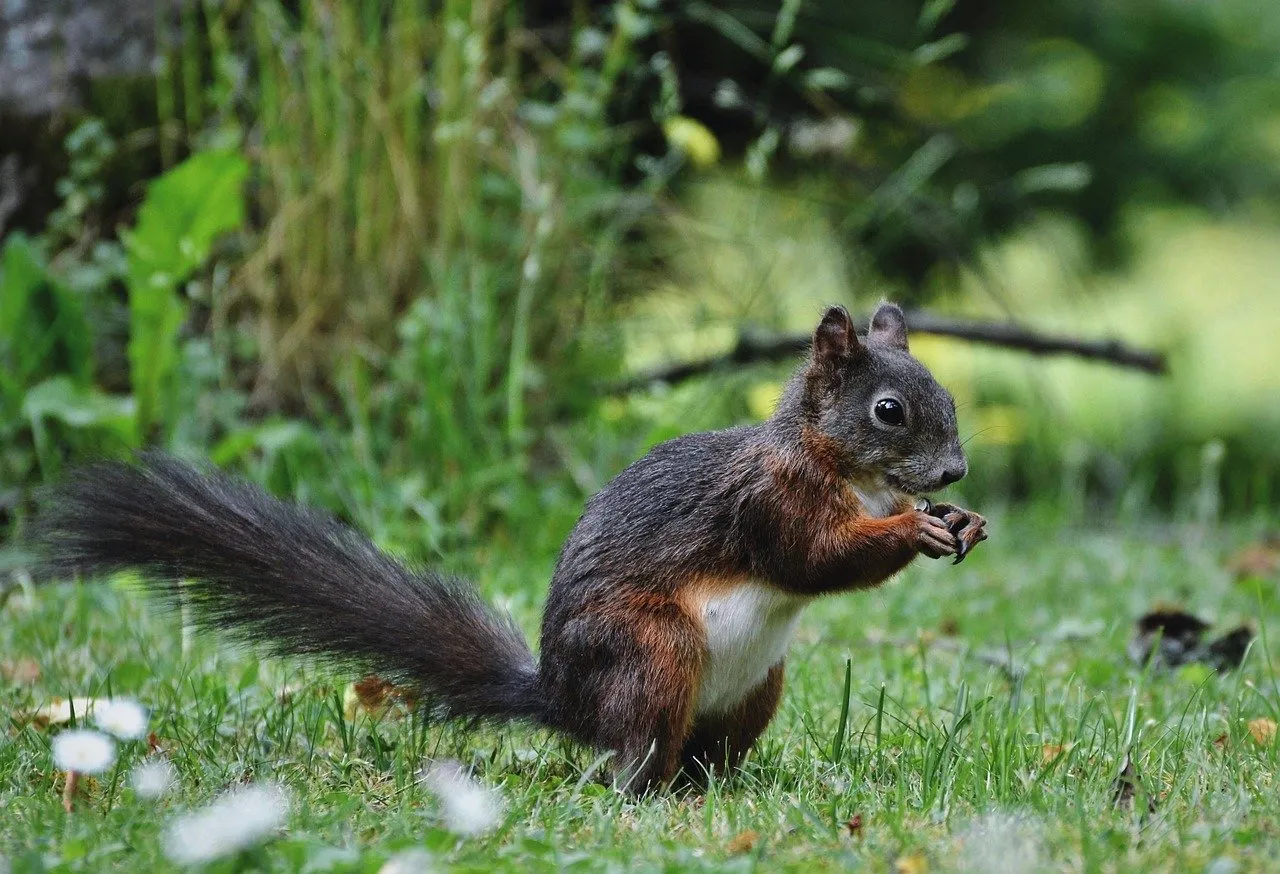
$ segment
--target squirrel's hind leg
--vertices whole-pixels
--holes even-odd
[[[597,748],[615,752],[610,768],[615,786],[630,794],[640,795],[669,784],[678,772],[680,753],[692,727],[694,707],[706,653],[703,632],[675,603],[639,609],[595,622],[591,639],[596,658],[575,662],[579,664],[608,664],[605,668],[583,679],[583,703],[594,708],[594,743]]]
[[[773,718],[780,701],[784,677],[784,662],[780,661],[770,669],[764,681],[749,692],[738,705],[724,714],[700,716],[695,719],[692,731],[680,752],[684,775],[697,785],[703,785],[712,771],[721,778],[734,771]]]

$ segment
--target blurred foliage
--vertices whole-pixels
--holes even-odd
[[[1248,343],[1197,331],[1214,278],[1201,264],[1272,245],[1280,151],[1280,9],[1250,0],[1148,0],[1127,4],[784,1],[499,3],[494,0],[193,0],[180,8],[149,106],[136,120],[86,118],[71,130],[58,204],[42,229],[8,235],[0,253],[0,526],[22,521],[30,487],[77,460],[153,442],[247,471],[276,490],[380,523],[385,543],[443,550],[500,521],[558,539],[578,501],[649,444],[676,434],[767,415],[783,372],[746,371],[687,386],[601,401],[597,386],[644,362],[714,354],[743,330],[807,330],[820,302],[885,296],[1088,334],[1120,334],[1173,349],[1175,376],[1161,384],[1067,362],[1030,366],[1011,356],[921,342],[920,351],[957,390],[976,461],[966,488],[981,495],[1206,506],[1209,483],[1235,508],[1274,502],[1280,470],[1263,366],[1208,367],[1220,344],[1261,349],[1275,308],[1247,317],[1266,268],[1240,275],[1232,312]],[[1248,229],[1172,275],[1151,266],[1183,254],[1210,213]],[[120,187],[114,173],[149,148],[165,174]]]
[[[46,476],[59,472],[63,460],[140,446],[178,418],[172,402],[181,350],[179,331],[185,319],[183,299],[175,293],[182,282],[207,259],[214,239],[242,224],[244,161],[237,153],[198,153],[150,183],[135,228],[122,234],[123,244],[106,244],[87,259],[91,263],[124,260],[122,275],[81,265],[66,276],[48,257],[47,248],[68,237],[78,247],[84,228],[78,223],[95,192],[72,183],[60,187],[65,198],[42,239],[10,234],[0,253],[0,429],[6,451],[1,465],[7,481],[21,482],[37,473]],[[101,327],[88,311],[111,306],[105,298],[112,278],[122,278],[127,292],[131,394],[111,394],[99,387],[94,349]],[[82,128],[68,138],[72,153],[91,137]]]
[[[1123,217],[1134,203],[1171,202],[1219,210],[1248,206],[1273,217],[1280,188],[1280,84],[1274,61],[1280,46],[1280,6],[1260,0],[1156,0],[1028,4],[1002,0],[983,3],[810,0],[778,4],[753,0],[672,4],[670,20],[649,39],[662,60],[649,74],[646,94],[670,91],[683,112],[707,125],[731,155],[742,157],[758,181],[767,164],[784,177],[823,180],[810,203],[828,213],[845,244],[865,254],[881,274],[899,280],[897,296],[921,299],[931,270],[962,265],[983,242],[1015,228],[1045,209],[1067,212],[1089,225],[1093,253],[1110,265],[1128,252]],[[643,99],[623,112],[638,117],[647,112]]]
[[[910,347],[955,395],[971,473],[957,488],[970,501],[1041,499],[1073,508],[1077,514],[1125,506],[1136,512],[1159,508],[1198,515],[1272,509],[1280,497],[1280,455],[1271,436],[1280,428],[1280,373],[1271,339],[1280,331],[1280,295],[1269,293],[1280,264],[1280,228],[1251,221],[1213,219],[1195,211],[1150,208],[1131,212],[1126,229],[1135,253],[1122,271],[1089,270],[1090,231],[1078,218],[1044,215],[1002,240],[984,245],[954,283],[938,283],[936,307],[959,317],[1002,322],[1009,302],[1027,325],[1051,334],[1116,339],[1166,351],[1171,371],[1161,378],[1067,357],[1039,358],[945,338],[914,336]],[[853,274],[852,304],[867,313],[882,295],[882,280],[843,245],[832,223],[787,190],[748,191],[732,180],[709,178],[692,187],[661,240],[668,259],[667,280],[627,309],[624,347],[630,369],[729,352],[741,331],[770,334],[807,332],[824,303],[847,296]],[[676,428],[715,427],[770,415],[789,367],[755,366],[652,396]]]
[[[127,254],[128,303],[131,320],[128,352],[137,410],[138,439],[148,436],[158,424],[173,421],[173,382],[179,361],[178,333],[186,317],[184,302],[176,290],[207,260],[218,237],[241,226],[244,220],[243,183],[249,167],[237,152],[222,150],[197,153],[150,184],[134,229],[123,237]]]

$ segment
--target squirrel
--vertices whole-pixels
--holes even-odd
[[[489,607],[469,583],[440,573],[411,569],[380,551],[370,540],[322,512],[282,502],[254,486],[155,452],[84,468],[48,493],[37,522],[49,577],[139,570],[147,588],[172,604],[184,599],[194,607],[198,621],[278,654],[319,657],[406,684],[441,718],[540,724],[611,756],[610,773],[617,787],[636,795],[668,785],[681,773],[696,781],[734,771],[771,720],[780,702],[787,648],[804,605],[824,595],[878,586],[920,555],[961,559],[987,536],[982,515],[918,497],[954,483],[967,473],[952,397],[909,352],[905,318],[898,306],[884,302],[875,312],[864,341],[843,306],[828,307],[815,331],[810,352],[783,392],[773,417],[759,424],[683,436],[654,447],[591,497],[558,556],[543,617],[539,658],[511,618]]]

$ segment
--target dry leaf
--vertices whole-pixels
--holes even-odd
[[[81,697],[68,698],[54,697],[46,704],[42,706],[29,716],[32,724],[39,728],[45,728],[51,725],[57,725],[69,722],[72,718],[73,714],[77,720],[82,719],[92,714],[100,699]]]
[[[1047,765],[1057,758],[1061,755],[1071,751],[1071,747],[1075,746],[1074,743],[1046,743],[1041,749],[1041,764]]]
[[[1224,732],[1214,739],[1213,746],[1224,751],[1228,744],[1229,738],[1228,734]]]
[[[1042,764],[1048,765],[1070,750],[1074,744],[1070,743],[1064,744],[1045,743],[1042,748]]]
[[[1255,635],[1253,630],[1245,624],[1209,642],[1200,660],[1222,673],[1240,666]]]
[[[927,874],[928,870],[928,864],[926,858],[920,854],[914,854],[906,856],[900,857],[895,861],[894,869],[895,874]]]
[[[1247,546],[1231,558],[1227,563],[1227,569],[1239,580],[1255,577],[1269,577],[1280,572],[1280,535],[1273,535],[1263,541]]]
[[[394,711],[407,712],[416,705],[417,697],[413,690],[403,687],[399,687],[375,675],[368,675],[348,686],[344,694],[344,714],[348,720],[354,719],[358,712],[363,711],[376,718],[381,718]]]
[[[0,675],[10,682],[16,685],[32,685],[40,678],[42,672],[40,666],[34,659],[24,658],[15,661],[5,660],[0,663]]]
[[[1210,626],[1202,620],[1180,609],[1164,606],[1158,606],[1137,620],[1134,636],[1128,646],[1129,655],[1137,663],[1145,665],[1150,661],[1157,667],[1165,668],[1194,663],[1205,664],[1222,673],[1239,667],[1254,636],[1253,630],[1244,624],[1213,640],[1205,642],[1204,637]]]
[[[1274,743],[1277,735],[1277,723],[1272,719],[1265,717],[1261,717],[1249,721],[1247,725],[1250,734],[1257,743],[1264,746],[1268,746]]]
[[[1200,645],[1202,637],[1209,627],[1208,623],[1180,609],[1161,606],[1157,607],[1137,620],[1134,637],[1129,644],[1129,654],[1134,661],[1143,665],[1154,658],[1159,666],[1177,666],[1193,660],[1192,654]]]
[[[759,835],[757,831],[753,830],[745,830],[731,838],[726,847],[727,851],[731,854],[741,854],[750,852],[754,849],[759,839]]]

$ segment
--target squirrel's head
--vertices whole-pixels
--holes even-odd
[[[851,476],[883,479],[885,485],[914,495],[935,491],[961,479],[967,473],[967,463],[958,437],[954,400],[921,363],[909,354],[906,322],[901,308],[891,303],[882,303],[874,314],[865,340],[859,339],[848,312],[842,306],[829,307],[816,330],[804,381],[806,422],[820,434],[827,451],[838,454],[837,464]]]

